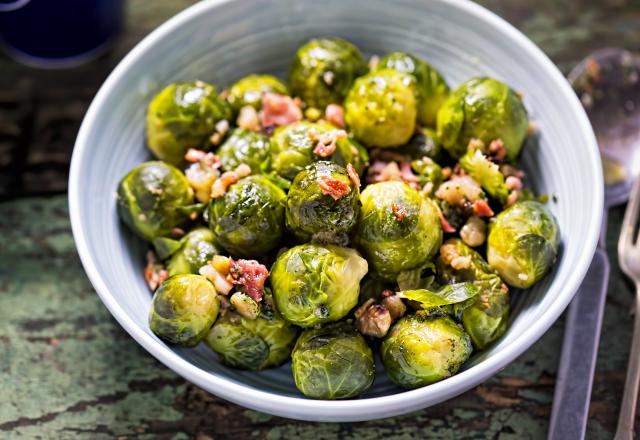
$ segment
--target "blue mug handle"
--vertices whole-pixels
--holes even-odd
[[[0,12],[7,12],[14,11],[23,7],[27,5],[31,0],[14,0],[16,1],[6,3],[4,2],[0,2]]]

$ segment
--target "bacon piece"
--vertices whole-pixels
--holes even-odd
[[[257,132],[261,130],[260,122],[259,118],[258,113],[254,107],[248,105],[241,108],[236,121],[238,127]]]
[[[397,204],[394,202],[392,205],[392,209],[396,217],[396,218],[399,222],[403,221],[406,217],[407,215],[407,211],[406,207],[401,206]]]
[[[310,139],[318,141],[316,146],[313,151],[313,153],[320,157],[325,158],[329,156],[335,152],[336,148],[336,143],[338,139],[342,139],[347,137],[347,133],[343,130],[334,130],[319,135],[314,132],[307,132]]]
[[[220,198],[225,194],[227,189],[231,184],[236,183],[239,179],[238,173],[235,171],[229,171],[224,173],[213,183],[210,196],[212,198]]]
[[[416,189],[420,189],[417,176],[412,171],[410,161],[401,161],[400,167],[401,179],[412,187]]]
[[[220,166],[220,161],[219,157],[212,153],[197,149],[189,148],[187,152],[184,157],[186,161],[194,163],[200,162],[202,164],[210,167],[217,168]]]
[[[325,110],[325,116],[326,120],[336,126],[344,129],[346,125],[344,119],[344,111],[343,107],[337,104],[329,104]]]
[[[504,146],[503,141],[500,139],[496,139],[492,141],[491,142],[488,149],[489,153],[493,155],[500,160],[503,160],[506,156],[506,150]]]
[[[456,232],[456,230],[448,221],[442,212],[438,207],[438,213],[441,225],[442,228],[445,233],[452,233]]]
[[[510,190],[518,190],[522,189],[522,182],[520,178],[514,176],[510,176],[506,178],[505,182],[505,186]]]
[[[242,286],[241,289],[256,302],[260,302],[264,292],[264,284],[269,274],[267,268],[255,260],[246,260],[242,259],[236,260],[231,259],[230,274],[233,284]]]
[[[479,199],[473,202],[473,211],[474,215],[481,217],[493,217],[494,213],[485,199]]]
[[[347,169],[347,173],[351,181],[356,188],[359,188],[361,184],[359,175],[351,163],[348,163],[346,169]]]
[[[263,127],[287,125],[302,119],[303,115],[298,102],[288,96],[272,93],[264,93],[262,100],[263,108],[259,115],[261,124]]]
[[[338,200],[351,192],[350,186],[346,183],[340,180],[333,178],[329,176],[323,175],[317,179],[318,183],[323,194],[331,196],[334,200]]]
[[[168,273],[164,267],[163,264],[158,261],[154,252],[150,251],[146,254],[147,264],[144,270],[144,277],[149,287],[154,292],[162,282],[168,278]]]

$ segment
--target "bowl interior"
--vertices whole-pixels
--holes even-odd
[[[602,203],[602,183],[595,142],[587,121],[566,83],[544,55],[509,25],[478,6],[465,2],[440,0],[430,2],[370,0],[307,2],[277,0],[267,3],[240,0],[202,2],[160,27],[128,56],[105,83],[84,121],[73,158],[70,200],[74,233],[85,268],[101,297],[122,325],[156,357],[205,389],[229,399],[268,412],[307,419],[354,420],[393,414],[431,404],[459,393],[487,378],[532,344],[550,326],[570,300],[591,259],[599,226]],[[353,402],[319,402],[304,400],[294,387],[289,365],[262,372],[245,372],[224,367],[206,347],[183,349],[169,347],[149,332],[147,320],[151,296],[142,276],[145,246],[119,224],[115,208],[115,190],[118,182],[132,167],[149,158],[144,139],[144,119],[147,103],[167,82],[200,79],[223,87],[249,73],[273,73],[283,78],[296,48],[311,37],[334,35],[353,41],[367,56],[399,49],[417,54],[438,67],[452,87],[471,77],[487,75],[502,79],[525,94],[524,101],[540,133],[539,141],[528,144],[521,161],[536,192],[554,194],[558,200],[548,205],[559,221],[564,246],[555,271],[529,291],[513,294],[511,326],[505,336],[488,350],[474,356],[460,374],[432,386],[408,392],[398,389],[385,377],[380,364],[374,386],[368,393]]]

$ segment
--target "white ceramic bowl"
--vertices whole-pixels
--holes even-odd
[[[212,393],[246,407],[290,418],[325,421],[353,421],[388,417],[432,405],[459,394],[489,378],[531,346],[557,319],[573,296],[590,263],[597,239],[603,203],[601,168],[594,136],[583,110],[563,76],[537,47],[509,24],[476,4],[459,0],[402,1],[364,0],[293,1],[213,0],[200,2],[165,23],[134,48],[109,76],[92,103],[81,128],[72,160],[69,200],[74,237],[85,269],[100,297],[119,323],[150,353],[185,378]],[[144,140],[144,116],[148,101],[167,83],[178,80],[200,79],[222,86],[252,72],[284,74],[297,47],[311,37],[326,35],[341,36],[357,44],[366,54],[381,54],[394,50],[405,50],[423,57],[439,68],[452,86],[474,76],[487,75],[499,78],[525,93],[525,102],[541,134],[539,146],[527,148],[521,160],[537,192],[556,194],[558,202],[549,204],[560,225],[563,243],[561,255],[553,273],[525,294],[512,294],[512,319],[507,333],[491,348],[474,356],[456,376],[426,387],[408,391],[392,386],[380,367],[373,388],[358,400],[324,401],[305,399],[295,390],[289,366],[257,373],[239,371],[222,366],[204,345],[192,350],[169,347],[149,331],[147,320],[151,296],[141,274],[145,247],[118,223],[114,197],[118,181],[132,168],[149,157]]]

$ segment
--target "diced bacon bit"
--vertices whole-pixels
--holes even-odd
[[[329,104],[325,110],[325,116],[326,120],[336,126],[344,129],[346,125],[344,119],[344,112],[343,107],[337,104]]]
[[[168,278],[168,273],[162,263],[159,262],[154,252],[150,251],[146,253],[147,264],[144,270],[144,277],[149,287],[154,292],[162,282]]]
[[[516,203],[519,197],[519,191],[511,191],[508,196],[507,198],[506,205],[507,207],[512,205]]]
[[[313,151],[317,156],[325,158],[329,156],[335,152],[337,140],[347,138],[347,133],[343,130],[333,130],[324,133],[318,134],[312,131],[308,132],[308,137],[312,140],[317,140],[317,145]]]
[[[406,207],[402,206],[399,205],[394,202],[392,205],[392,209],[395,216],[398,221],[401,222],[405,219],[407,215],[407,211]]]
[[[450,224],[440,209],[438,209],[438,213],[441,225],[443,232],[448,233],[455,233],[456,229]]]
[[[477,138],[471,138],[468,144],[467,149],[468,151],[472,151],[479,150],[483,153],[485,149],[485,145],[483,141]]]
[[[198,162],[205,166],[216,168],[220,167],[220,161],[219,157],[212,153],[192,148],[189,148],[185,156],[185,160],[189,162],[196,163]]]
[[[232,184],[237,182],[240,177],[236,171],[229,171],[224,173],[214,182],[212,186],[210,195],[213,199],[222,197],[226,192],[227,188]]]
[[[340,180],[330,177],[331,176],[321,175],[317,180],[321,190],[323,194],[331,196],[336,201],[343,197],[351,192],[350,186],[346,183]]]
[[[209,139],[212,145],[218,145],[222,140],[229,129],[229,122],[225,119],[219,121],[215,126],[215,132],[211,135]]]
[[[359,175],[351,163],[349,163],[346,168],[348,176],[355,188],[359,188],[361,184]]]
[[[176,227],[171,230],[171,234],[172,238],[180,238],[184,236],[185,235],[185,231],[183,229]]]
[[[238,127],[248,130],[258,132],[261,130],[261,127],[259,118],[258,113],[253,106],[248,105],[242,107],[239,112],[238,116],[236,120]]]
[[[242,291],[255,301],[260,302],[262,298],[264,290],[264,284],[269,274],[267,268],[255,260],[246,260],[242,259],[236,260],[231,259],[229,276],[231,276],[233,284],[242,286]]]
[[[262,127],[269,127],[287,125],[302,119],[303,115],[300,106],[300,100],[295,100],[288,96],[272,93],[265,93],[262,98],[262,102],[263,108],[259,115]]]
[[[411,168],[411,163],[408,161],[402,161],[400,165],[400,169],[401,179],[415,189],[419,189],[418,178],[413,172]]]
[[[383,298],[387,298],[387,297],[395,295],[393,291],[389,289],[384,289],[381,293],[381,297]]]
[[[505,186],[510,190],[518,190],[522,189],[522,182],[520,178],[514,176],[510,176],[506,178],[505,182]]]
[[[442,175],[445,180],[451,177],[452,173],[452,171],[451,167],[445,167],[440,171],[442,171]]]
[[[504,146],[503,141],[500,139],[496,139],[492,141],[491,142],[488,149],[489,153],[496,157],[498,159],[503,161],[506,156],[506,150]]]
[[[482,217],[491,217],[495,214],[485,199],[477,199],[473,204],[473,212],[475,216]]]

